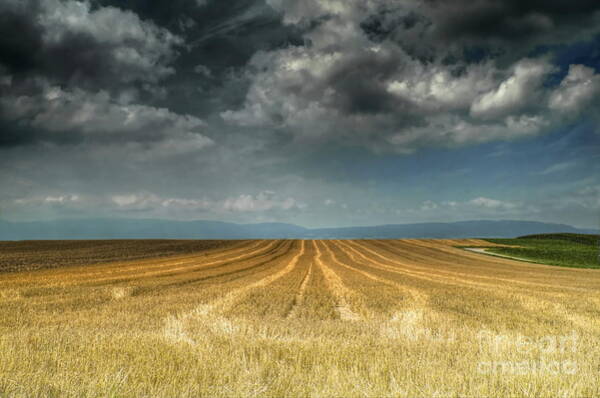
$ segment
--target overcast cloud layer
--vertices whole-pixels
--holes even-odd
[[[595,0],[498,1],[376,0],[263,0],[182,0],[167,2],[97,0],[3,0],[0,9],[0,218],[23,220],[83,217],[129,217],[220,220],[241,222],[284,221],[312,227],[475,219],[517,219],[562,222],[585,227],[598,227],[600,214],[600,4]]]

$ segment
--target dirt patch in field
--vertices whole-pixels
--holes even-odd
[[[490,252],[485,248],[464,248],[462,249],[467,250],[473,252],[482,254],[511,259],[528,262],[533,262],[533,261],[526,259],[518,257],[506,255]]]

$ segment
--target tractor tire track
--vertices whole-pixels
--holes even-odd
[[[302,281],[299,289],[297,293],[294,298],[294,302],[293,306],[287,316],[287,318],[297,318],[297,314],[301,305],[304,301],[305,292],[308,285],[312,276],[314,263],[312,261]]]
[[[350,297],[356,295],[356,293],[345,286],[345,285],[341,279],[331,268],[326,265],[321,258],[322,257],[322,253],[316,241],[312,241],[317,252],[315,260],[324,275],[329,289],[336,299],[337,303],[336,310],[342,320],[351,321],[357,321],[361,319],[361,317],[351,309],[347,302],[346,297]],[[321,241],[322,244],[326,244]]]

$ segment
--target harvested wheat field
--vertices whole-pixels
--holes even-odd
[[[174,397],[320,396],[329,397],[600,397],[600,270],[564,268],[528,263],[466,251],[455,246],[491,246],[476,240],[417,240],[319,241],[238,241],[224,246],[209,246],[196,253],[0,274],[0,397]]]

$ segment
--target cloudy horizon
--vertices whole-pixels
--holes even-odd
[[[600,4],[594,0],[560,1],[376,0],[361,1],[319,0],[294,1],[282,0],[179,0],[167,3],[136,0],[4,0],[0,10],[0,219],[19,221],[100,217],[160,218],[179,220],[203,219],[247,223],[277,221],[312,227],[327,227],[483,219],[513,219],[562,223],[585,228],[600,227]]]

